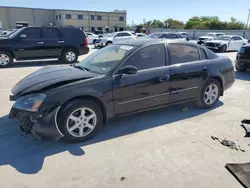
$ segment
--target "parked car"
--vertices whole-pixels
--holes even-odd
[[[8,36],[0,38],[0,67],[7,67],[13,65],[13,60],[14,58],[18,60],[25,59],[38,59],[53,58],[57,58],[69,63],[73,63],[77,61],[79,55],[87,54],[89,51],[87,38],[83,31],[78,28],[74,27],[63,26],[51,27],[37,26],[35,27],[26,27],[22,28]]]
[[[237,54],[236,58],[236,62],[235,67],[237,71],[242,72],[247,71],[245,70],[250,69],[250,46],[249,44],[247,45],[242,46]]]
[[[101,47],[103,47],[117,42],[129,40],[134,40],[138,38],[135,33],[127,31],[123,31],[121,32],[117,32],[110,34],[107,36],[96,40],[95,46],[96,48]]]
[[[99,38],[103,37],[109,33],[105,32],[107,31],[98,30],[94,31],[94,35],[95,34],[99,36]]]
[[[224,35],[219,37],[212,39],[214,40],[206,41],[203,44],[203,45],[212,50],[215,50],[221,52],[232,51],[237,50],[237,51],[242,47],[240,46],[244,45],[248,43],[248,40],[241,37],[242,36],[234,35]]]
[[[99,36],[93,33],[89,32],[85,32],[86,36],[87,34],[89,44],[95,44],[96,40],[99,39]]]
[[[143,37],[147,37],[147,35],[143,33],[135,33],[139,38]]]
[[[201,44],[200,45],[204,43],[206,41],[213,40],[213,39],[218,37],[221,36],[226,35],[223,33],[207,33],[207,34],[198,38],[198,40],[197,44]]]
[[[189,41],[190,40],[187,32],[177,32],[182,35],[182,37],[187,39]]]
[[[10,113],[10,117],[19,120],[21,129],[27,133],[30,132],[41,137],[46,135],[55,138],[64,137],[69,140],[76,141],[83,141],[93,136],[107,123],[114,118],[128,114],[134,113],[175,104],[192,101],[196,101],[199,106],[203,108],[212,108],[227,89],[231,87],[235,80],[234,68],[231,60],[227,57],[219,56],[202,46],[187,42],[146,39],[139,40],[129,40],[110,45],[92,54],[78,64],[71,65],[47,66],[29,75],[16,84],[11,90],[13,95],[10,96],[10,100],[15,101]]]
[[[187,40],[185,37],[184,39],[182,35],[178,33],[162,32],[154,32],[156,33],[152,33],[148,35],[149,38],[164,39],[178,40],[187,41]]]

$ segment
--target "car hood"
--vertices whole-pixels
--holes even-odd
[[[39,70],[27,76],[21,80],[13,87],[11,91],[12,91],[13,95],[20,95],[31,92],[40,90],[49,86],[51,86],[55,84],[59,85],[63,85],[65,84],[83,79],[91,78],[95,76],[97,76],[97,74],[76,68],[74,66],[66,65],[62,65],[60,66],[49,66],[42,68]]]

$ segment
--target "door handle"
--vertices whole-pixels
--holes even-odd
[[[58,41],[58,43],[64,43],[64,41]]]
[[[159,79],[160,82],[164,82],[169,80],[170,79],[170,75],[166,75],[160,78]]]
[[[207,67],[203,67],[202,70],[202,71],[206,72],[204,71],[207,71]]]
[[[43,42],[38,42],[38,44],[43,44]]]

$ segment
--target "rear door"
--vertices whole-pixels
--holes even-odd
[[[168,48],[170,56],[171,61],[170,70],[171,83],[170,96],[169,102],[174,103],[192,99],[196,98],[198,96],[200,87],[203,82],[203,80],[207,73],[207,69],[204,62],[201,61],[200,53],[198,47],[191,44],[169,43],[169,48]],[[203,53],[205,53],[203,49],[201,49]],[[205,59],[204,56],[203,54],[203,59]],[[208,60],[203,60],[206,61]]]
[[[42,44],[41,33],[40,27],[31,27],[23,30],[17,37],[19,41],[15,44],[14,49],[15,49],[14,51],[16,58],[16,59],[25,58],[29,59],[30,58],[42,57],[44,54],[43,48]],[[21,34],[24,37],[22,38],[21,39]]]
[[[116,115],[127,113],[139,111],[158,106],[167,104],[169,99],[169,86],[170,88],[169,73],[170,75],[169,69],[165,64],[166,60],[165,45],[163,44],[149,46],[139,50],[128,59],[121,67],[121,68],[127,65],[132,65],[137,67],[138,71],[135,75],[130,75],[114,76],[113,81],[113,91],[114,107]]]
[[[61,35],[58,29],[59,28],[53,27],[45,27],[43,28],[42,29],[42,38],[43,44],[42,44],[44,48],[45,54],[45,56],[50,57],[60,57],[61,53],[62,47],[63,46],[65,41],[63,40]]]

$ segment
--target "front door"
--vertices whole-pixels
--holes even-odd
[[[44,55],[47,57],[59,57],[61,56],[62,46],[64,45],[65,41],[63,40],[59,31],[57,28],[48,27],[47,29],[46,27],[42,29],[42,35],[43,45],[42,45],[44,49]]]
[[[190,44],[179,44],[169,43],[169,48],[171,61],[170,72],[171,82],[170,97],[169,102],[172,103],[181,102],[187,100],[195,99],[199,93],[200,88],[203,82],[204,77],[206,77],[207,72],[207,68],[202,64],[200,59],[199,50],[197,47]],[[200,49],[203,53],[205,53],[204,49]],[[209,61],[204,59],[203,61]]]
[[[115,114],[117,115],[121,114],[134,112],[150,108],[167,104],[169,99],[169,90],[170,86],[169,75],[170,74],[169,69],[165,64],[166,55],[164,43],[159,45],[155,45],[143,48],[144,49],[139,50],[126,61],[122,66],[131,65],[137,67],[138,71],[135,75],[130,75],[114,76],[113,81],[113,94]]]
[[[30,58],[41,57],[43,53],[43,49],[41,36],[41,32],[40,28],[26,28],[17,36],[16,40],[18,40],[14,48],[14,51],[16,59],[26,58],[28,59]]]

